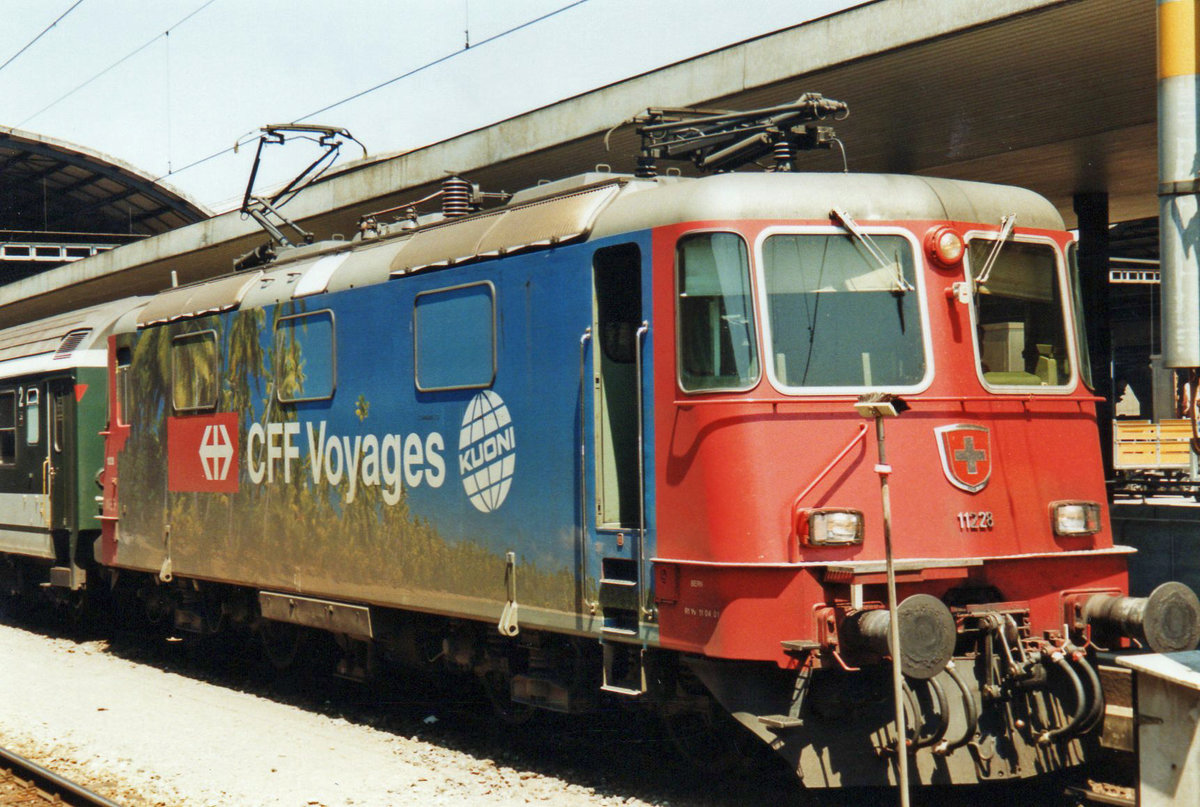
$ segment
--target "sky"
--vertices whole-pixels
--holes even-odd
[[[798,24],[862,2],[845,0],[344,0],[0,0],[0,128],[12,127],[80,145],[126,162],[219,212],[241,203],[260,126],[295,121],[345,127],[374,155],[415,149],[704,52]],[[270,151],[260,174],[259,190],[285,181],[318,153],[310,143]],[[346,144],[340,162],[360,157],[362,149]],[[639,110],[614,110],[614,125]]]

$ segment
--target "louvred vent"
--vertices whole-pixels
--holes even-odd
[[[54,356],[55,361],[67,358],[83,341],[91,332],[91,329],[83,329],[70,332],[64,336],[57,349]]]

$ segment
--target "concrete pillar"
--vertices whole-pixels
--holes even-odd
[[[1112,346],[1109,325],[1109,225],[1108,194],[1096,192],[1076,194],[1074,198],[1074,208],[1078,221],[1079,236],[1078,259],[1082,297],[1091,361],[1091,372],[1096,392],[1106,400],[1097,405],[1097,418],[1106,478],[1111,479],[1113,472],[1112,419],[1116,393],[1112,388],[1111,360]]]

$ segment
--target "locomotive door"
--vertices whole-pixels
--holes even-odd
[[[605,633],[632,636],[639,635],[644,592],[642,575],[644,506],[643,445],[639,408],[642,398],[640,374],[642,342],[647,331],[643,310],[641,249],[633,243],[598,249],[593,256],[592,389],[592,441],[590,507],[591,515],[583,549],[589,573],[598,579],[597,595]]]

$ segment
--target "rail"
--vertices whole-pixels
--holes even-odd
[[[9,780],[15,779],[26,793],[49,804],[69,805],[71,807],[121,807],[117,803],[87,789],[7,749],[0,748],[0,771],[7,771]]]

